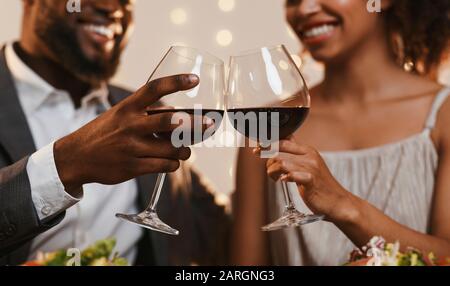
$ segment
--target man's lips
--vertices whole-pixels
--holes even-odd
[[[121,24],[117,23],[105,23],[90,21],[83,21],[78,24],[81,25],[81,29],[86,33],[89,38],[95,42],[100,45],[109,45],[114,42],[115,39],[123,34],[123,28]]]

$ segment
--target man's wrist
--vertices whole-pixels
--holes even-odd
[[[71,193],[66,192],[64,184],[61,181],[56,166],[54,156],[54,143],[51,143],[32,154],[29,158],[27,164],[27,173],[30,185],[33,203],[34,205],[40,220],[44,222],[63,212],[64,211],[80,201],[83,195],[81,191],[78,189]]]
[[[77,155],[74,148],[71,146],[69,137],[65,137],[55,142],[54,147],[54,158],[59,177],[67,193],[74,197],[81,197],[82,193],[83,177],[81,172],[83,167],[78,165]]]

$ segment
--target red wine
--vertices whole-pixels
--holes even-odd
[[[293,134],[304,122],[309,113],[309,108],[303,107],[272,107],[268,108],[250,108],[230,109],[228,112],[231,122],[236,130],[248,138],[262,142],[263,141],[274,141],[284,139]],[[277,138],[273,138],[275,135],[275,128],[278,128],[278,134]]]
[[[184,142],[183,145],[184,146],[194,145],[206,140],[212,136],[213,136],[220,126],[224,115],[224,110],[208,109],[157,109],[155,110],[148,110],[147,113],[149,116],[154,115],[168,113],[175,114],[177,113],[190,115],[190,122],[183,122],[183,125],[188,127],[191,131],[190,134],[186,134],[190,132],[184,132],[180,133],[176,139]],[[170,140],[172,139],[172,132],[164,132],[162,133],[157,133],[156,135],[165,139]],[[204,118],[208,118],[214,122],[214,127],[211,127],[205,130],[205,123]],[[196,122],[193,116],[198,116],[198,122]],[[187,131],[186,128],[184,128],[184,131]],[[187,135],[189,138],[184,137]]]

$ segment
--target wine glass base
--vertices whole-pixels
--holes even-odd
[[[261,228],[262,231],[269,232],[291,227],[297,227],[311,223],[323,220],[325,216],[321,215],[307,215],[300,212],[295,209],[289,209],[285,211],[282,217],[275,221]]]
[[[139,214],[133,215],[120,214],[116,214],[116,217],[127,221],[137,225],[148,229],[166,234],[175,236],[179,235],[179,231],[171,227],[160,220],[156,212],[148,212],[146,211]]]

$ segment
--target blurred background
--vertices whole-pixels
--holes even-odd
[[[295,36],[284,21],[284,0],[158,0],[136,0],[136,26],[135,33],[127,50],[122,60],[122,64],[118,74],[114,79],[114,83],[134,90],[146,82],[148,77],[158,62],[171,45],[182,45],[196,47],[209,52],[219,57],[227,63],[229,56],[246,50],[267,46],[285,44],[302,70],[307,82],[311,86],[320,82],[322,75],[322,67],[310,59],[298,57],[301,47]],[[226,204],[230,194],[233,190],[236,149],[232,148],[195,148],[191,162],[198,171],[203,174],[206,179],[216,192],[218,202]],[[0,44],[18,39],[20,29],[21,1],[17,0],[1,0],[0,18],[2,22],[0,26]],[[441,81],[450,85],[450,64],[441,72]]]

